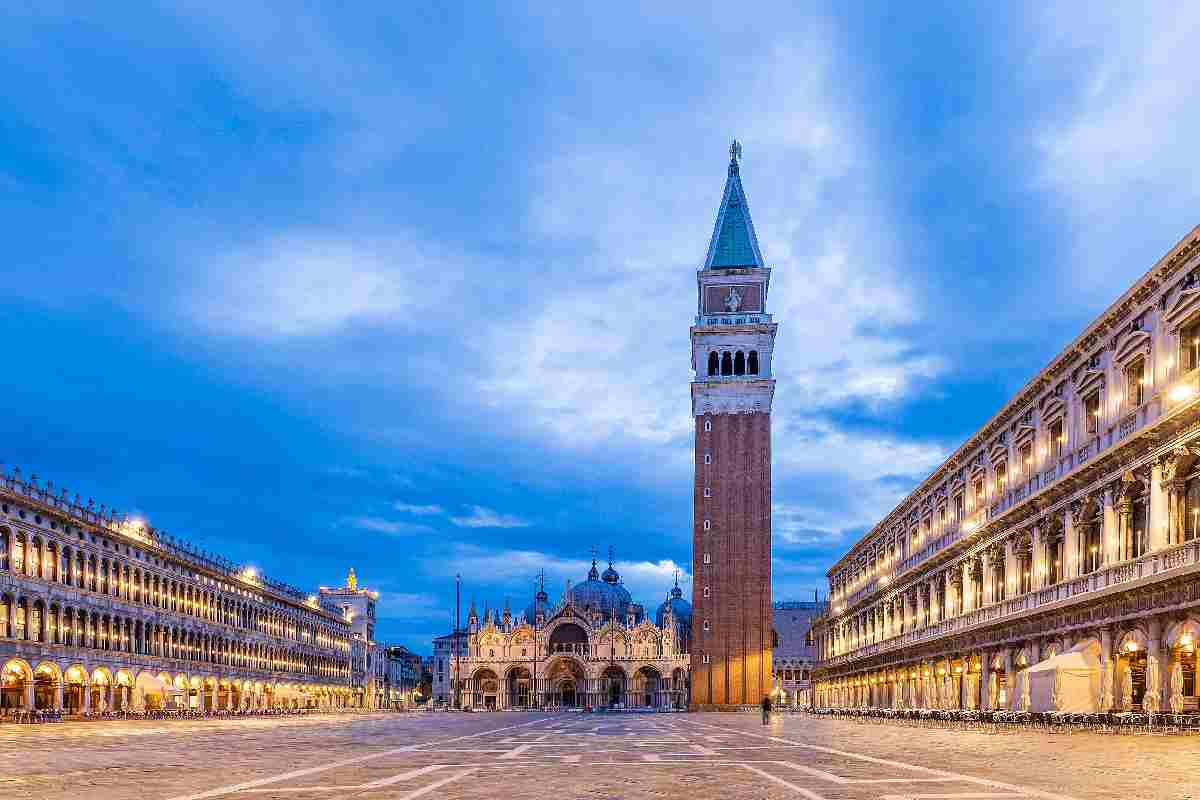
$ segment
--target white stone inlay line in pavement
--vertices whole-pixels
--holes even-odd
[[[810,800],[825,800],[823,797],[807,789],[791,783],[781,778],[756,767],[746,764],[741,764],[742,768],[785,787]]]
[[[331,769],[358,764],[401,753],[415,752],[428,747],[485,736],[500,732],[529,726],[545,721],[550,718],[543,717],[532,721],[450,738],[438,741],[400,747],[378,752],[336,761],[325,764],[217,788],[198,793],[173,797],[167,800],[203,800],[239,792],[273,783],[326,771]]]

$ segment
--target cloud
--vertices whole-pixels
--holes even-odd
[[[532,523],[514,515],[500,513],[488,508],[477,505],[468,506],[470,513],[465,516],[450,516],[451,523],[459,527],[474,528],[518,528],[527,527]]]
[[[413,523],[405,521],[397,521],[375,516],[357,516],[346,519],[345,524],[361,529],[391,535],[401,535],[424,534],[433,532],[432,528],[426,525]]]
[[[1179,66],[1194,60],[1195,43],[1200,33],[1200,8],[1191,3],[1159,7],[1151,14],[1143,7],[1111,5],[1099,13],[1091,6],[1053,4],[1037,7],[1036,30],[1042,34],[1030,69],[1034,76],[1054,75],[1058,97],[1032,124],[1032,149],[1037,158],[1039,187],[1050,190],[1056,209],[1069,221],[1064,233],[1070,245],[1069,269],[1065,271],[1074,298],[1080,291],[1092,295],[1092,301],[1110,301],[1194,226],[1200,197],[1200,162],[1195,157],[1195,133],[1200,127],[1200,83],[1181,74]]]
[[[537,576],[544,571],[547,591],[554,603],[561,599],[567,582],[574,583],[584,580],[592,563],[584,559],[571,559],[536,550],[494,548],[459,542],[437,562],[427,561],[426,566],[434,575],[442,577],[458,574],[463,578],[466,596],[485,597],[482,586],[490,593],[511,592],[515,602],[520,599],[522,604],[532,597]],[[681,588],[690,597],[691,577],[686,566],[669,559],[656,560],[618,561],[615,566],[634,599],[653,611],[672,585],[677,571]]]
[[[445,512],[441,506],[436,504],[424,505],[418,505],[407,503],[400,501],[393,502],[393,508],[398,511],[419,516],[424,516],[439,515]]]

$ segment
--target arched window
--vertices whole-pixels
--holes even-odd
[[[754,375],[759,375],[759,366],[758,355],[756,351],[750,351],[748,355],[747,374]]]
[[[722,354],[721,367],[721,375],[726,376],[733,374],[733,363],[731,354],[727,351]]]
[[[708,375],[713,376],[718,374],[719,370],[719,357],[716,351],[711,351],[708,356],[707,369]]]
[[[734,360],[734,374],[740,376],[746,374],[745,367],[745,358],[742,351],[737,351]]]

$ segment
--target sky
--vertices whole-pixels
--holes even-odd
[[[525,607],[541,570],[554,599],[610,547],[634,599],[656,608],[677,573],[690,596],[692,434],[688,327],[695,312],[695,284],[722,192],[730,139],[743,142],[742,179],[772,281],[769,307],[779,328],[774,360],[774,598],[810,599],[831,563],[1200,220],[1200,164],[1191,145],[1200,126],[1200,85],[1191,74],[1200,9],[1184,4],[923,3],[919,12],[894,4],[546,4],[287,4],[212,1],[97,5],[43,3],[1,10],[0,216],[4,221],[0,323],[6,366],[0,401],[0,460],[301,588],[341,585],[350,566],[380,597],[377,639],[423,650],[452,623],[455,575],[462,575],[464,604]]]

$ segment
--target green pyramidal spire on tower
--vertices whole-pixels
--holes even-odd
[[[703,269],[714,269],[744,267],[761,267],[765,265],[759,249],[745,194],[740,180],[739,161],[741,154],[741,145],[735,140],[731,143],[727,182]]]

